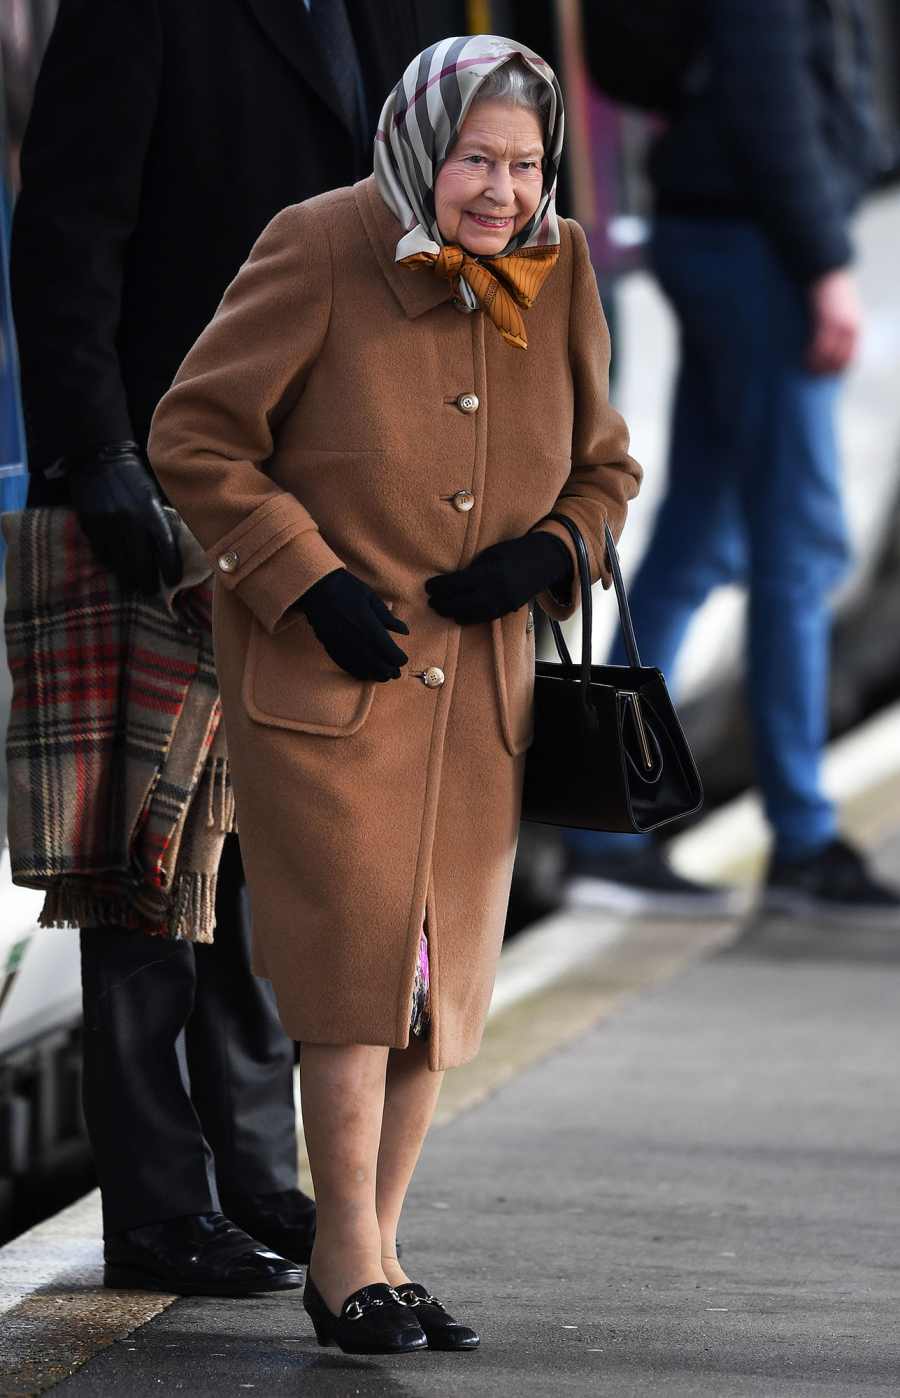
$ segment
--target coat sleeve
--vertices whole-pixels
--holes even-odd
[[[572,239],[573,263],[569,335],[569,352],[574,391],[573,469],[553,508],[571,518],[584,535],[591,566],[591,579],[609,587],[612,579],[605,561],[604,526],[608,522],[617,541],[624,526],[628,503],[638,492],[642,476],[642,467],[628,454],[629,436],[623,417],[610,406],[608,392],[610,341],[584,231],[576,222],[567,220]],[[580,600],[574,547],[563,525],[544,519],[536,527],[559,536],[568,547],[573,561],[573,585],[567,598],[545,591],[537,600],[549,615],[563,621],[573,614]]]
[[[297,204],[277,215],[263,232],[224,297],[214,317],[188,355],[154,415],[149,442],[150,462],[163,488],[199,540],[223,587],[235,591],[268,631],[274,631],[286,610],[320,578],[342,565],[299,500],[272,481],[263,468],[271,456],[279,422],[300,395],[327,333],[331,306],[331,262],[327,235],[308,206]]]
[[[21,156],[22,188],[15,208],[11,253],[11,284],[32,468],[41,469],[59,456],[85,454],[105,443],[134,437],[117,348],[127,248],[139,214],[145,156],[153,134],[162,69],[162,40],[156,0],[63,0],[41,68]]]

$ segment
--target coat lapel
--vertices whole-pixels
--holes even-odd
[[[403,232],[401,225],[379,194],[374,175],[354,185],[354,192],[357,208],[368,238],[383,273],[408,318],[416,318],[452,298],[452,289],[449,282],[437,276],[427,267],[416,268],[399,265],[395,259],[396,246]]]
[[[309,26],[304,0],[245,0],[263,31],[304,80],[345,126],[349,126],[349,118],[335,89],[317,54],[313,37]]]

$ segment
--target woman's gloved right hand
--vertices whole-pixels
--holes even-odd
[[[400,668],[409,658],[393,641],[388,632],[409,635],[409,627],[393,615],[384,602],[371,588],[346,569],[339,569],[318,580],[294,605],[306,614],[316,636],[334,662],[358,680],[382,682],[400,677]]]

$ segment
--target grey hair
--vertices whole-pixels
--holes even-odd
[[[540,120],[545,146],[548,140],[553,91],[550,85],[519,58],[515,57],[493,70],[478,87],[472,106],[483,100],[494,100],[534,111]]]

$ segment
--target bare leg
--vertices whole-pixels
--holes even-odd
[[[379,1046],[303,1044],[301,1052],[301,1089],[305,1137],[314,1185],[317,1213],[316,1235],[310,1266],[310,1274],[330,1310],[337,1315],[347,1296],[363,1286],[388,1281],[381,1263],[381,1232],[375,1203],[388,1050]]]
[[[394,1286],[409,1280],[396,1257],[396,1234],[403,1203],[433,1115],[443,1078],[443,1072],[431,1072],[428,1068],[428,1045],[413,1037],[407,1050],[390,1050],[377,1167],[376,1209],[381,1238],[381,1263],[387,1280]]]

